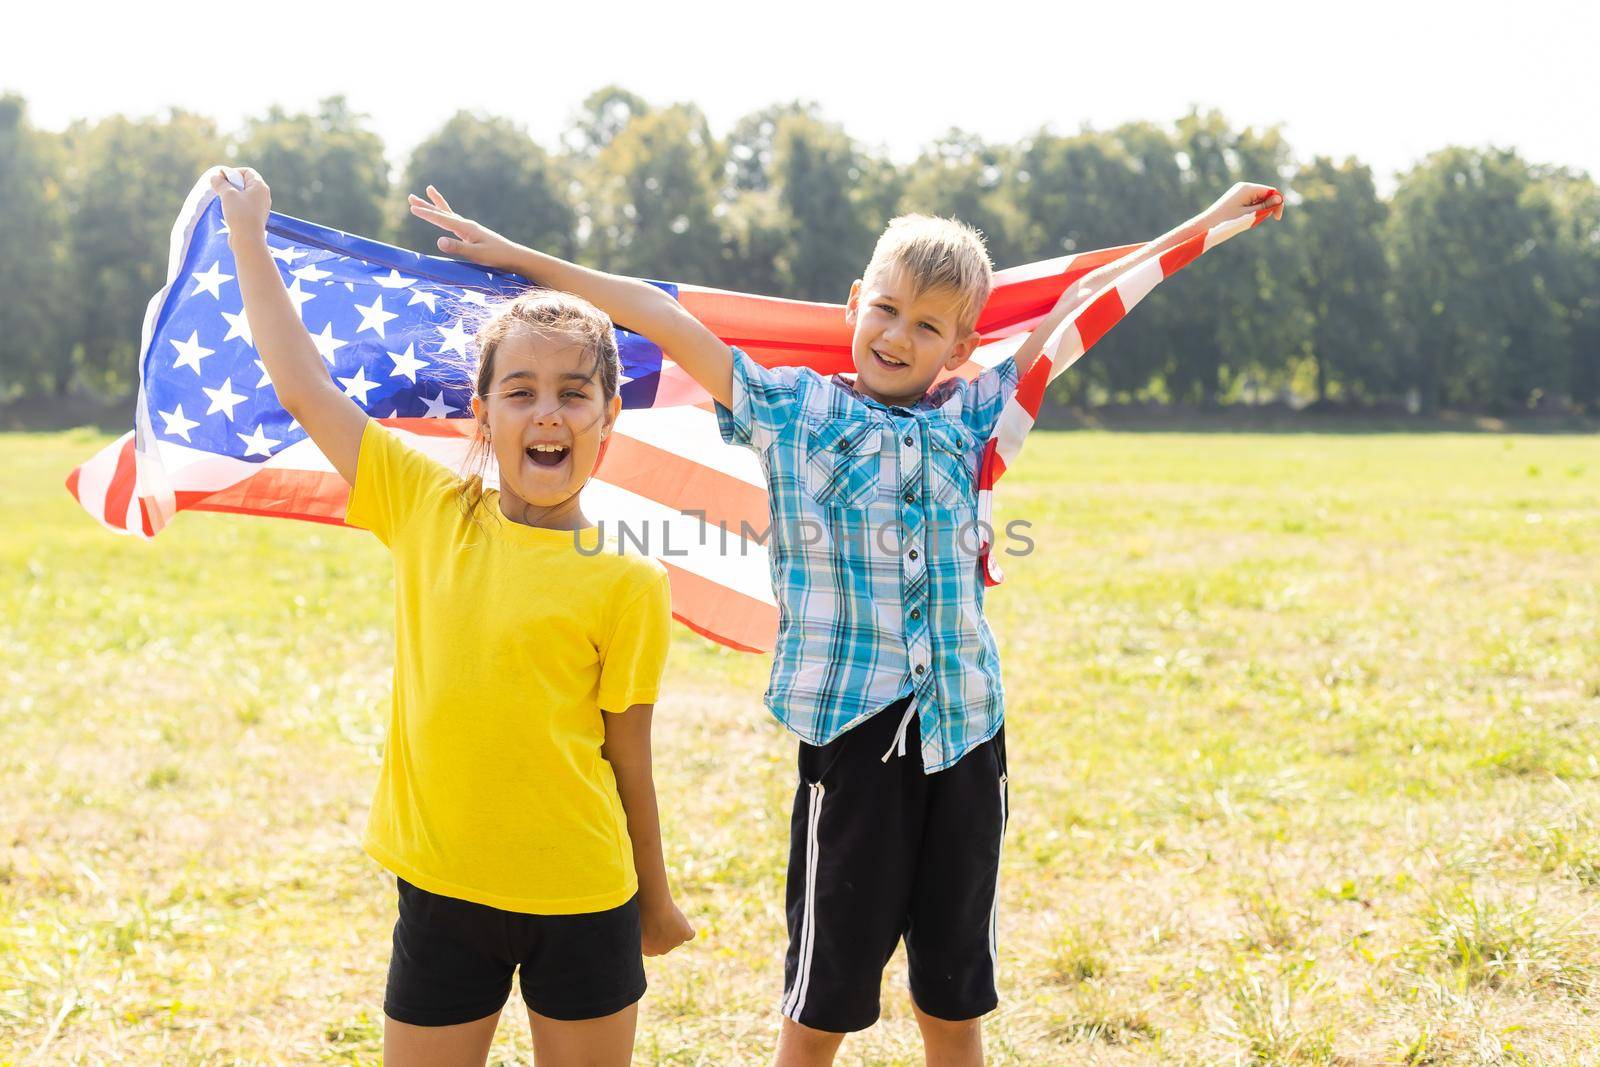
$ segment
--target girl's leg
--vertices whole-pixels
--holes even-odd
[[[528,1010],[536,1063],[556,1067],[629,1067],[633,1052],[638,1006],[636,1002],[613,1014],[593,1019],[570,1021],[552,1019]]]
[[[441,1026],[420,1026],[401,1022],[385,1016],[382,1056],[387,1067],[481,1067],[486,1062],[500,1014],[496,1012],[488,1017],[465,1023]]]

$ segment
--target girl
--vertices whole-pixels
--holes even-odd
[[[372,531],[392,552],[395,564],[397,650],[388,740],[363,847],[398,878],[399,906],[385,1000],[384,1054],[388,1064],[483,1064],[517,967],[539,1063],[627,1064],[645,979],[641,955],[666,953],[694,936],[667,888],[651,769],[650,726],[668,641],[669,601],[665,571],[651,559],[578,551],[585,520],[578,497],[620,409],[618,356],[609,320],[585,301],[555,293],[529,293],[501,307],[478,333],[474,453],[498,462],[500,490],[486,489],[480,477],[458,478],[370,419],[333,383],[282,282],[265,238],[270,190],[256,173],[244,168],[242,189],[215,173],[251,333],[280,399],[352,488],[346,522]]]

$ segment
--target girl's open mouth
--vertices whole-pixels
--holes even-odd
[[[570,450],[566,447],[550,445],[529,446],[525,452],[531,461],[537,465],[545,467],[557,467],[567,458]]]

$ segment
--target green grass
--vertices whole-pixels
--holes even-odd
[[[1002,872],[1002,1006],[985,1027],[995,1063],[1580,1063],[1600,1055],[1600,440],[1588,436],[1136,434],[1038,434],[1002,490],[1000,520],[1027,519],[1037,551],[1006,561],[1009,582],[989,595],[1008,685],[1012,818]],[[356,846],[377,764],[391,652],[391,581],[383,550],[366,536],[332,527],[188,514],[150,545],[107,535],[75,508],[60,480],[105,438],[69,433],[0,436],[0,1063],[375,1063],[394,888]],[[651,967],[638,1044],[640,1063],[759,1063],[771,1050],[781,976],[783,868],[795,744],[760,708],[766,659],[727,652],[679,632],[658,723],[658,774],[670,869],[700,939]],[[920,1063],[901,960],[886,979],[883,1023],[846,1043],[842,1063]],[[512,1014],[494,1046],[497,1062],[529,1062],[526,1023]]]

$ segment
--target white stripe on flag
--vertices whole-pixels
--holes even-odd
[[[726,535],[726,553],[723,549],[723,532],[719,527],[596,478],[583,491],[582,505],[589,520],[603,524],[607,539],[617,538],[625,527],[630,532],[627,547],[632,551],[637,540],[648,538],[642,550],[684,570],[768,605],[775,605],[766,547],[741,537],[738,530],[730,529]]]

